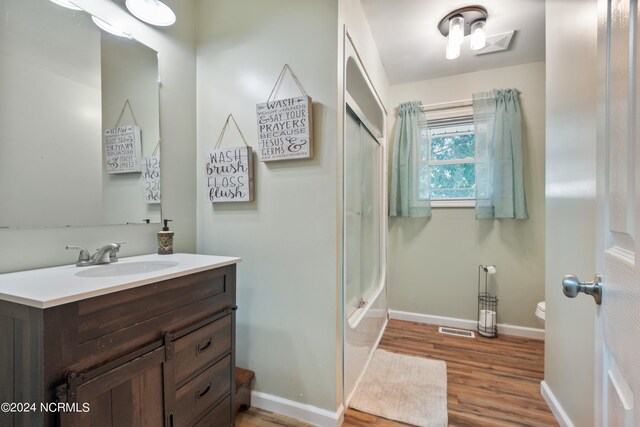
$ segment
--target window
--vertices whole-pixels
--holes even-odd
[[[421,199],[430,198],[433,207],[460,206],[475,206],[476,191],[475,186],[475,142],[473,117],[469,114],[442,117],[443,112],[427,112],[427,122],[420,127],[421,145],[421,163],[419,171],[419,195]]]

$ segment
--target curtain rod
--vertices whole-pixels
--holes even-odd
[[[425,112],[437,110],[448,109],[463,107],[467,107],[472,105],[472,99],[465,99],[467,100],[462,100],[440,103],[427,105],[423,105],[421,110]]]
[[[462,100],[447,102],[426,105],[422,105],[421,110],[425,112],[437,110],[441,110],[473,106],[473,99],[465,99]],[[519,99],[522,99],[521,91],[517,90]]]

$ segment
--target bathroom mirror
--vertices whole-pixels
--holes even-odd
[[[98,29],[86,12],[67,9],[45,0],[1,0],[0,11],[3,21],[0,27],[0,160],[0,228],[37,228],[55,226],[76,226],[160,222],[161,201],[148,197],[148,182],[141,172],[109,173],[105,161],[104,131],[118,126],[137,125],[140,130],[140,148],[138,156],[145,157],[159,153],[159,105],[157,52],[132,39],[112,35]]]

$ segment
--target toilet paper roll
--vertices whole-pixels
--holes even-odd
[[[484,328],[488,329],[490,328],[494,328],[496,324],[496,312],[491,310],[486,310],[484,309],[480,311],[479,320],[479,325]]]
[[[486,272],[489,274],[496,274],[496,270],[495,266],[491,265],[490,265],[486,267]]]

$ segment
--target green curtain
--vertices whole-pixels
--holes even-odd
[[[431,212],[430,200],[419,199],[419,173],[420,151],[419,122],[423,120],[422,103],[418,101],[404,102],[399,107],[398,118],[396,124],[392,157],[391,180],[389,195],[389,215],[403,217],[431,217]]]
[[[528,219],[525,195],[523,169],[523,159],[521,113],[518,90],[514,89],[501,89],[487,92],[473,94],[473,102],[476,149],[476,218],[481,219],[505,218]]]

